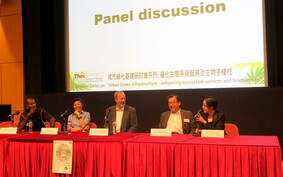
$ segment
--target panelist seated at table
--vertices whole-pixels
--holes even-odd
[[[195,121],[194,120],[193,115],[191,111],[184,110],[180,108],[181,104],[181,101],[179,96],[174,94],[172,94],[167,97],[168,105],[170,111],[164,112],[161,115],[159,126],[159,128],[164,128],[171,129],[172,133],[179,134],[190,134],[194,133],[195,130],[193,125]]]
[[[68,116],[68,126],[72,125],[71,126],[71,131],[88,131],[90,128],[90,113],[83,110],[84,103],[82,99],[81,98],[77,98],[73,100],[72,103],[74,110],[74,112]],[[70,121],[70,125],[69,123]]]
[[[44,122],[46,121],[50,122],[50,127],[55,127],[55,123],[56,119],[49,113],[44,109],[42,108],[37,108],[35,99],[30,97],[26,99],[25,104],[25,109],[23,113],[22,113],[20,117],[20,121],[18,125],[18,131],[27,130],[30,128],[28,126],[29,120],[32,120],[33,127],[33,131],[41,131],[42,126],[43,127],[46,127]]]
[[[135,108],[128,105],[126,105],[126,96],[124,92],[122,91],[118,91],[114,93],[114,100],[117,104],[106,109],[106,122],[104,126],[109,128],[109,133],[112,134],[113,132],[113,122],[116,122],[116,132],[123,132],[136,133],[138,129],[138,123],[136,110]]]
[[[209,129],[220,130],[224,130],[225,126],[225,116],[224,112],[217,109],[218,105],[218,104],[217,100],[213,97],[209,96],[211,97],[206,97],[203,101],[202,108],[195,117],[196,117],[195,130],[196,128],[195,133],[200,133],[202,129]]]

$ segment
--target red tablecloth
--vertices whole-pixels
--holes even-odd
[[[208,138],[194,137],[190,135],[172,135],[172,137],[152,137],[148,134],[123,133],[107,136],[89,136],[87,132],[78,132],[70,135],[66,134],[52,135],[41,135],[37,132],[32,133],[22,132],[15,135],[0,135],[0,177],[23,177],[54,176],[113,177],[166,177],[209,177],[213,176],[238,177],[282,177],[281,154],[280,146],[277,137],[273,136],[225,136],[225,138]],[[72,174],[68,175],[56,174],[52,173],[52,164],[53,140],[73,140],[73,159]]]
[[[16,137],[24,136],[21,134],[16,134],[12,135],[6,134],[0,134],[0,177],[4,177],[5,175],[4,176],[5,166],[5,160],[7,156],[6,152],[7,144],[8,144],[7,142],[7,138]]]
[[[31,177],[63,176],[60,174],[56,174],[52,173],[52,164],[53,140],[73,140],[73,154],[72,175],[65,175],[68,176],[89,176],[94,177],[109,176],[109,177],[113,176],[122,177],[122,162],[123,144],[122,142],[138,135],[127,133],[117,135],[105,136],[89,136],[87,132],[77,132],[72,134],[46,135],[40,135],[39,132],[29,133],[21,133],[16,136],[8,137],[5,152],[5,160],[6,170],[4,174],[9,177],[20,177],[22,176]]]
[[[126,158],[124,163],[128,165],[128,167],[124,172],[124,176],[131,177],[215,177],[282,177],[281,154],[281,149],[277,137],[273,136],[225,136],[225,138],[207,138],[195,137],[191,135],[173,135],[173,137],[150,137],[149,134],[144,134],[128,140],[125,146]]]

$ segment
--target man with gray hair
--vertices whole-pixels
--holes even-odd
[[[117,104],[106,109],[106,117],[108,121],[109,132],[110,134],[115,133],[115,129],[113,133],[113,126],[116,127],[116,131],[117,133],[122,132],[136,133],[137,131],[138,125],[136,109],[135,108],[128,105],[126,105],[126,96],[124,92],[122,91],[118,91],[114,93],[114,100]]]

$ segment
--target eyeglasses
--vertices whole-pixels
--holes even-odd
[[[168,102],[169,105],[178,103],[175,101],[171,101],[173,102]]]

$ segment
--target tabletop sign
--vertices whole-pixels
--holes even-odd
[[[49,135],[57,135],[58,133],[58,128],[41,128],[41,130],[40,134]]]
[[[150,134],[150,136],[172,136],[172,133],[171,129],[156,129],[152,128]]]
[[[89,135],[98,136],[108,136],[109,130],[108,128],[91,128],[89,134]]]
[[[17,134],[17,127],[8,127],[6,128],[0,128],[0,134]]]
[[[201,137],[205,137],[218,138],[224,138],[224,130],[210,130],[202,129],[201,133]]]

